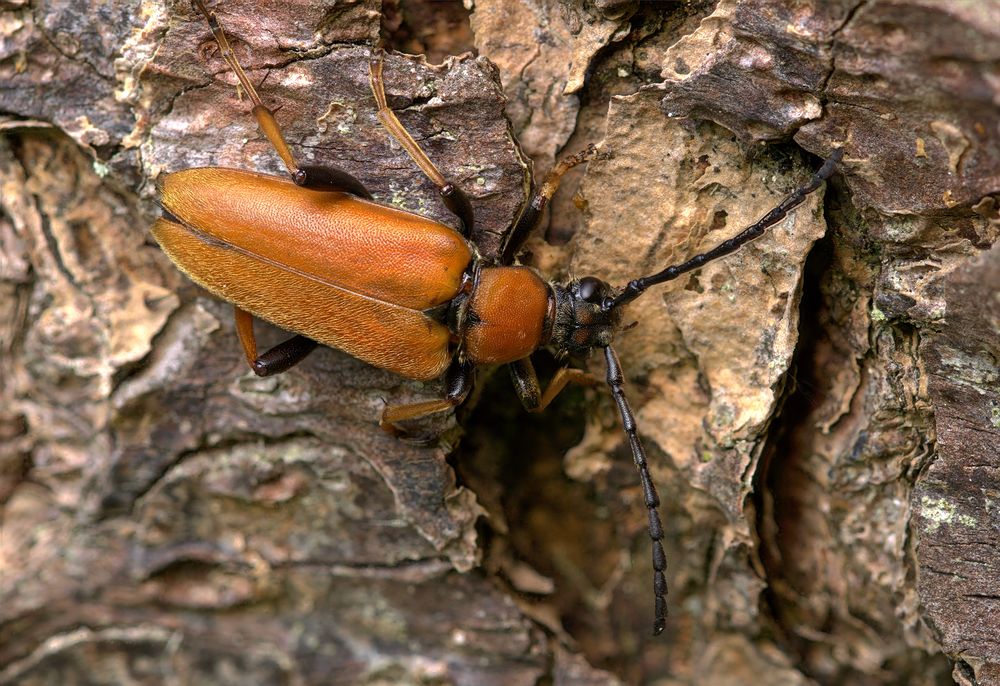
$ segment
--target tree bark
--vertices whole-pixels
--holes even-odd
[[[835,148],[846,151],[837,175],[761,239],[636,300],[615,343],[664,508],[671,615],[664,636],[652,638],[651,565],[642,492],[607,387],[569,389],[543,416],[524,414],[505,374],[480,373],[474,398],[456,413],[427,423],[434,445],[419,446],[387,436],[376,425],[383,404],[439,397],[442,386],[407,381],[326,348],[278,378],[258,379],[246,370],[229,307],[181,277],[148,234],[163,173],[208,164],[283,173],[201,18],[188,2],[5,0],[0,9],[0,683],[577,684],[1000,684],[998,469],[1000,465],[1000,4],[918,0],[733,0],[644,3],[616,0],[375,0],[212,3],[237,53],[303,163],[334,163],[358,177],[380,202],[455,224],[433,187],[378,124],[366,74],[371,47],[380,39],[399,51],[385,58],[389,103],[435,162],[469,194],[477,216],[473,239],[484,257],[495,254],[529,189],[559,158],[595,143],[611,154],[569,173],[525,259],[559,282],[590,273],[617,286],[716,245],[759,217],[807,179]],[[262,347],[288,335],[259,324]],[[596,354],[584,367],[603,380],[603,362]],[[561,362],[542,356],[544,376]]]

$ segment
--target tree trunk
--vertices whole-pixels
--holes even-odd
[[[529,189],[561,157],[595,143],[611,154],[569,173],[525,259],[559,282],[590,273],[618,286],[718,244],[758,218],[806,180],[836,147],[846,152],[835,178],[761,238],[728,257],[650,291],[630,307],[616,345],[663,506],[671,615],[664,635],[652,638],[652,572],[642,491],[607,387],[570,388],[543,415],[524,414],[505,374],[481,370],[475,396],[456,413],[422,425],[434,443],[424,447],[388,436],[377,425],[383,404],[439,397],[441,384],[409,382],[325,347],[285,374],[261,380],[246,371],[230,308],[181,276],[147,233],[156,213],[156,182],[166,172],[207,164],[283,173],[200,16],[186,1],[5,0],[0,9],[0,683],[395,684],[1000,684],[1000,275],[1000,3],[939,0],[700,0],[648,3],[617,0],[491,0],[215,1],[213,8],[301,162],[336,164],[358,177],[380,202],[455,224],[434,188],[378,123],[368,83],[369,50],[381,37],[391,49],[384,73],[391,107],[436,163],[470,195],[477,216],[473,239],[484,257],[494,256]],[[261,323],[262,347],[288,335]],[[602,355],[581,363],[603,380]],[[541,355],[545,378],[562,362]]]

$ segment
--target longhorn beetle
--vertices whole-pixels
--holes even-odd
[[[521,246],[534,229],[567,170],[599,155],[594,146],[557,164],[527,200],[495,258],[481,257],[469,242],[474,219],[468,197],[433,164],[388,106],[382,80],[382,52],[374,49],[368,72],[379,121],[436,187],[444,203],[460,222],[459,231],[426,218],[375,203],[362,182],[334,166],[299,166],[271,110],[266,107],[235,56],[216,17],[201,0],[193,0],[209,25],[222,55],[252,103],[257,123],[285,165],[291,180],[248,171],[211,167],[189,169],[168,174],[159,183],[163,213],[150,230],[168,256],[194,281],[234,306],[237,331],[250,367],[261,377],[285,371],[303,359],[319,344],[338,348],[368,363],[418,381],[444,377],[444,398],[385,407],[379,424],[395,432],[399,423],[455,408],[469,396],[477,364],[507,364],[519,398],[527,410],[540,413],[567,384],[588,378],[582,371],[566,366],[558,370],[543,393],[530,357],[540,347],[550,348],[561,358],[601,349],[607,366],[606,380],[618,409],[639,476],[648,512],[654,574],[654,635],[663,632],[667,611],[663,530],[658,510],[659,500],[624,389],[624,374],[611,342],[621,328],[624,307],[648,289],[738,250],[785,216],[830,177],[843,152],[836,148],[816,174],[758,221],[709,251],[617,288],[591,275],[562,284],[545,281],[533,268],[514,264]],[[262,318],[297,334],[258,356],[252,318]]]

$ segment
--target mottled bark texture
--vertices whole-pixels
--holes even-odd
[[[846,149],[841,173],[765,236],[732,256],[657,289],[633,304],[617,345],[664,505],[671,617],[664,637],[651,638],[651,572],[641,492],[606,388],[573,389],[538,418],[521,412],[505,374],[481,377],[473,403],[425,428],[441,438],[427,448],[392,439],[376,427],[383,403],[435,397],[441,387],[405,381],[325,348],[285,375],[261,381],[247,372],[228,307],[181,277],[149,237],[158,176],[185,167],[218,164],[280,173],[280,162],[257,130],[203,22],[186,0],[0,0],[0,683],[203,684],[1000,684],[1000,213],[1000,5],[994,0],[702,0],[644,3],[616,0],[382,0],[219,0],[212,3],[302,161],[335,163],[359,177],[380,201],[451,222],[434,189],[377,124],[367,82],[369,48],[378,40],[431,58],[392,54],[385,64],[390,103],[430,155],[472,197],[481,252],[494,253],[536,173],[592,142],[614,154],[571,173],[527,259],[557,279],[592,273],[618,284],[731,237],[803,181],[836,146]],[[261,325],[265,345],[286,334]],[[584,364],[603,378],[598,358]]]

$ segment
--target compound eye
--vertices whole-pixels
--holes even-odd
[[[579,280],[578,289],[578,297],[587,302],[594,303],[598,303],[603,297],[604,285],[602,281],[594,277],[585,277]]]

